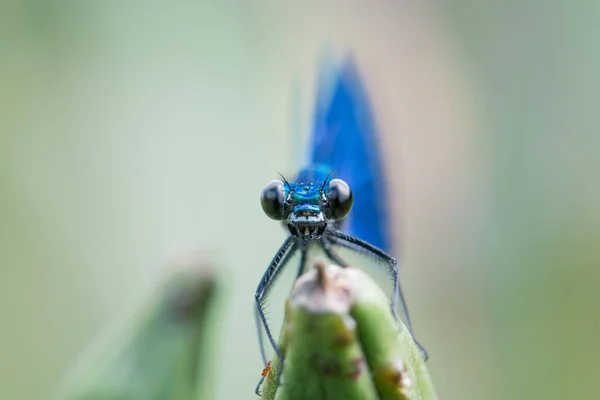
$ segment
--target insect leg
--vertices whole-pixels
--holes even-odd
[[[258,316],[257,320],[259,335],[259,343],[262,344],[262,333],[260,330],[260,324],[264,327],[267,337],[280,361],[280,366],[277,373],[277,381],[279,381],[284,362],[283,357],[272,335],[263,310],[262,303],[276,277],[289,260],[296,249],[294,236],[288,236],[275,255],[260,281],[255,294],[255,305]],[[267,360],[262,349],[263,362]],[[259,390],[260,382],[256,389]]]
[[[261,319],[258,307],[254,307],[255,322],[257,330],[260,351],[264,366],[266,367],[268,362],[265,352],[263,340],[263,335],[261,323]],[[299,246],[297,242],[294,242],[289,250],[280,261],[279,270],[287,263],[293,254]],[[276,274],[279,272],[277,270]],[[274,276],[272,282],[275,278]]]
[[[331,243],[327,239],[323,238],[320,241],[320,242],[322,246],[323,250],[329,259],[338,265],[345,268],[349,265],[333,251]]]
[[[396,259],[382,250],[360,239],[336,230],[331,230],[330,233],[335,239],[336,244],[358,251],[365,251],[387,262],[394,284],[393,294],[391,307],[394,318],[397,319],[396,311],[398,300],[400,300],[403,313],[406,319],[407,330],[408,329],[416,344],[422,352],[425,360],[429,358],[428,352],[416,339],[413,331],[409,313],[398,276],[398,264]]]
[[[306,267],[307,257],[308,247],[307,243],[303,242],[300,247],[301,255],[300,263],[296,278],[296,281],[304,272]]]
[[[268,363],[265,352],[263,340],[263,335],[260,315],[258,310],[260,309],[256,306],[254,307],[255,323],[256,325],[259,344],[259,348],[262,360],[266,368]],[[260,388],[266,376],[261,376],[261,377],[255,388],[255,394],[261,397]]]

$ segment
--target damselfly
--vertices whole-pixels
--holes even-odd
[[[372,255],[386,265],[394,286],[390,309],[396,319],[396,302],[400,302],[409,332],[413,333],[409,315],[399,281],[397,260],[387,252],[392,248],[388,214],[388,196],[375,128],[366,95],[353,62],[349,60],[334,73],[333,88],[322,82],[319,91],[315,113],[309,166],[302,169],[294,179],[289,181],[284,178],[270,182],[261,193],[261,206],[266,215],[275,220],[282,221],[289,234],[272,260],[259,283],[255,296],[255,313],[261,353],[264,365],[268,366],[263,344],[261,325],[265,330],[267,337],[281,363],[277,377],[278,381],[284,364],[282,355],[275,341],[265,318],[263,302],[273,282],[295,253],[300,252],[300,264],[297,271],[297,278],[304,273],[307,262],[307,254],[310,246],[319,246],[330,260],[341,266],[347,265],[334,251],[337,246]],[[424,348],[417,342],[426,360],[428,356]],[[264,375],[256,389],[257,394]]]

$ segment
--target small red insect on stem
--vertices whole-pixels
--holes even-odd
[[[268,361],[267,365],[263,370],[261,374],[261,375],[263,378],[266,377],[269,372],[271,368],[271,361]]]

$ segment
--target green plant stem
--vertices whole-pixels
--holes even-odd
[[[314,270],[303,276],[297,281],[286,309],[286,319],[278,341],[285,360],[281,383],[277,388],[276,375],[281,363],[276,358],[266,378],[263,397],[268,400],[301,400],[310,399],[345,400],[349,399],[378,400],[437,400],[438,398],[421,354],[403,323],[394,321],[389,308],[389,300],[377,285],[366,275],[359,270],[317,263]]]

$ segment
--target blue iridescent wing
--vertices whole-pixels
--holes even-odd
[[[342,230],[366,241],[388,252],[393,253],[390,227],[387,190],[377,133],[366,92],[353,61],[349,59],[327,78],[320,78],[319,87],[313,125],[312,139],[309,151],[311,164],[327,165],[333,172],[333,177],[345,180],[354,191],[354,207],[344,222]]]

